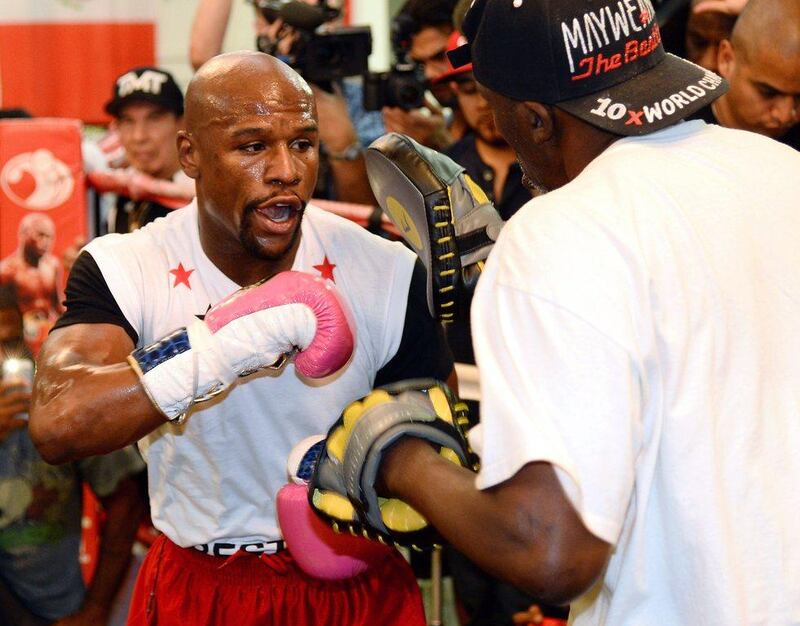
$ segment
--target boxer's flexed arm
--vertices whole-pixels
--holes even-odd
[[[131,339],[121,327],[110,324],[77,324],[53,331],[40,351],[29,422],[29,431],[42,456],[50,463],[60,463],[88,456],[105,453],[132,443],[163,424],[166,418],[150,400],[136,373],[126,361],[134,346]]]
[[[203,321],[198,319],[150,344],[136,350],[123,328],[105,324],[78,324],[53,331],[40,357],[31,412],[31,434],[44,459],[56,463],[109,451],[132,443],[168,420],[183,420],[194,404],[204,401],[225,390],[239,377],[280,363],[284,357],[297,353],[294,366],[304,377],[321,378],[341,369],[349,359],[356,341],[345,307],[329,283],[301,272],[281,272],[268,281],[237,291],[209,310]]]

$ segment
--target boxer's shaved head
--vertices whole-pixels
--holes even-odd
[[[219,55],[211,59],[200,68],[189,84],[185,100],[185,114],[187,130],[191,133],[196,132],[209,124],[219,123],[223,120],[240,114],[243,108],[258,106],[258,99],[253,99],[253,88],[261,89],[266,97],[282,98],[287,91],[306,96],[311,109],[314,105],[314,98],[311,89],[304,79],[286,64],[274,57],[260,52],[239,51]]]
[[[800,0],[750,0],[737,20],[730,40],[721,42],[719,52],[719,72],[730,81],[730,91],[713,106],[718,121],[725,126],[744,129],[779,138],[797,123],[797,109],[800,96]]]

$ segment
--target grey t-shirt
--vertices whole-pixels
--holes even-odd
[[[0,442],[0,577],[31,612],[48,619],[59,619],[80,609],[85,592],[79,561],[82,508],[82,482],[86,481],[99,498],[112,495],[120,481],[144,469],[144,464],[138,452],[132,447],[78,462],[55,466],[47,464],[37,452],[25,428],[11,433],[5,441]]]

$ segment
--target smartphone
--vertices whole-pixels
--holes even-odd
[[[7,358],[2,363],[2,380],[24,388],[28,390],[32,389],[33,378],[34,374],[34,364],[32,360],[28,358]],[[14,417],[27,420],[28,416],[27,412],[25,413],[18,413]]]
[[[32,389],[34,370],[34,364],[32,360],[28,358],[6,358],[2,364],[2,379],[6,382],[17,383]]]

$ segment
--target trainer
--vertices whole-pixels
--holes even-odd
[[[128,624],[239,624],[424,625],[423,607],[414,574],[397,551],[358,576],[344,581],[317,581],[302,572],[283,543],[275,512],[276,493],[287,482],[286,460],[295,443],[324,431],[348,403],[378,384],[422,376],[448,377],[453,365],[437,325],[428,314],[424,271],[402,244],[385,240],[308,203],[317,177],[319,134],[313,95],[307,84],[289,67],[267,54],[248,52],[216,56],[198,71],[187,90],[185,122],[177,142],[183,170],[196,182],[196,202],[131,234],[113,234],[93,240],[76,261],[67,286],[67,310],[47,341],[40,358],[30,422],[31,434],[45,459],[56,463],[114,449],[138,440],[147,461],[153,523],[164,534],[152,546],[142,566],[132,602]]]
[[[800,223],[800,154],[764,136],[684,119],[727,89],[720,77],[664,51],[650,0],[476,0],[463,25],[469,43],[460,61],[471,61],[502,132],[515,149],[531,185],[541,193],[506,223],[479,282],[472,309],[472,330],[481,375],[482,423],[470,438],[482,458],[478,477],[448,461],[421,439],[403,438],[384,457],[382,480],[386,494],[404,499],[476,563],[549,602],[572,602],[571,619],[575,625],[787,625],[800,623],[800,544],[796,520],[800,505]]]

